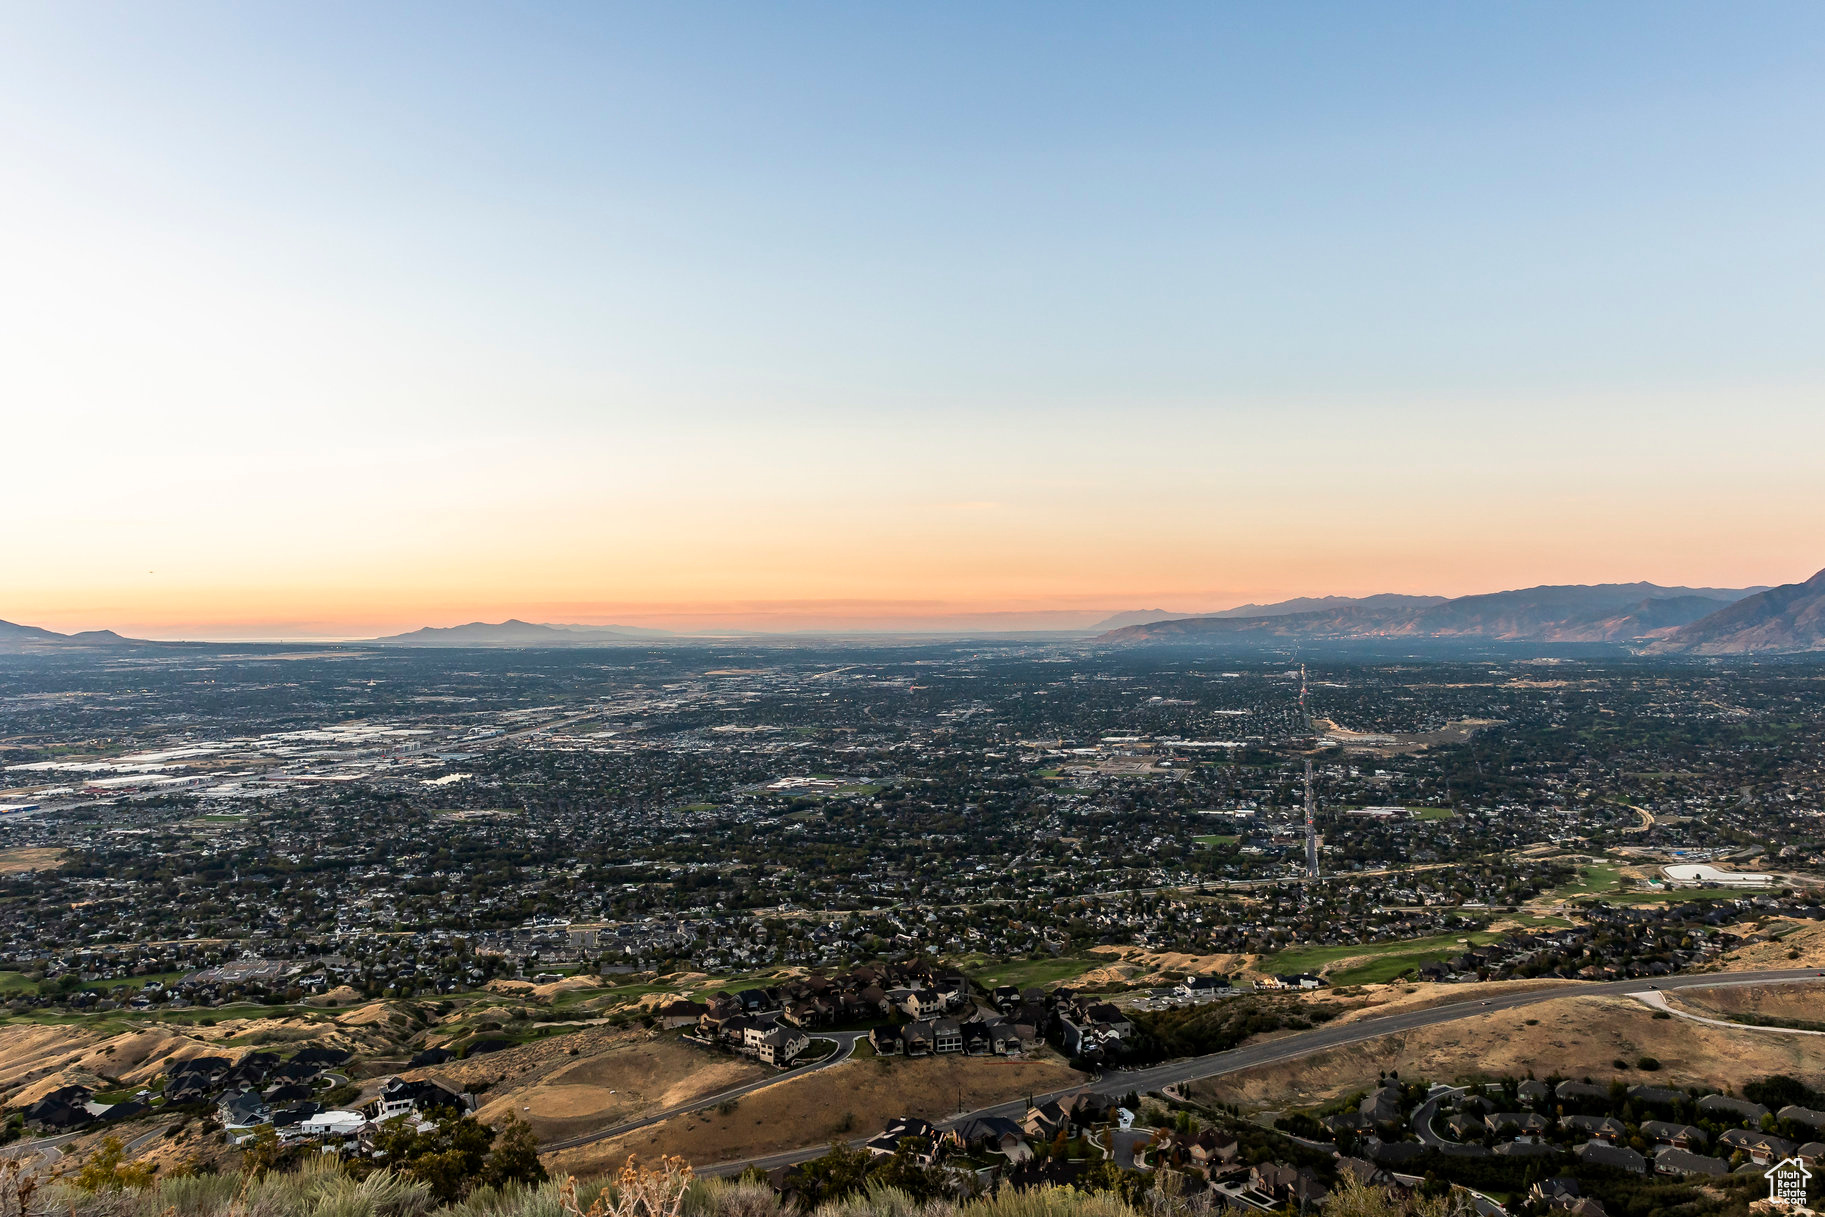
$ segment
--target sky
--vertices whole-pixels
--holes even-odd
[[[162,637],[344,637],[482,619],[779,627],[1079,623],[1122,609],[1204,610],[1306,594],[1465,593],[1546,583],[1628,581],[1733,587],[1801,580],[1825,565],[1825,10],[1812,3],[1412,4],[64,4],[0,3],[0,619]]]

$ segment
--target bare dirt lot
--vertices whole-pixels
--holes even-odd
[[[1778,1073],[1799,1077],[1815,1087],[1825,1083],[1825,1038],[1712,1028],[1675,1018],[1656,1019],[1643,1004],[1624,997],[1569,997],[1511,1011],[1501,1011],[1330,1050],[1300,1060],[1193,1083],[1189,1093],[1201,1101],[1235,1103],[1252,1110],[1315,1105],[1374,1085],[1380,1070],[1398,1071],[1404,1078],[1451,1082],[1527,1074],[1626,1080],[1736,1088],[1748,1081]],[[1659,1072],[1615,1069],[1616,1058],[1634,1062],[1645,1054],[1661,1061]]]
[[[628,1155],[680,1154],[699,1166],[877,1133],[889,1118],[903,1114],[932,1119],[1025,1095],[1063,1088],[1084,1078],[1059,1062],[944,1056],[914,1060],[858,1059],[748,1094],[730,1113],[714,1109],[674,1120],[611,1141],[551,1155],[551,1167],[582,1175],[598,1173],[624,1161]]]

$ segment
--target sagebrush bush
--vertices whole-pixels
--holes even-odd
[[[148,1187],[89,1191],[59,1181],[30,1193],[22,1214],[5,1202],[17,1196],[0,1187],[0,1217],[573,1217],[594,1212],[599,1217],[639,1217],[655,1192],[613,1181],[581,1184],[569,1179],[477,1189],[461,1200],[439,1207],[427,1186],[385,1169],[356,1181],[331,1159],[309,1159],[298,1170],[257,1175],[212,1175],[171,1177]],[[1138,1209],[1111,1192],[1084,1191],[1069,1186],[1000,1191],[971,1199],[919,1199],[897,1188],[875,1185],[807,1212],[781,1198],[766,1184],[750,1180],[694,1179],[672,1175],[669,1190],[658,1193],[676,1217],[1202,1217],[1214,1209],[1207,1189],[1155,1186]],[[1398,1197],[1345,1179],[1326,1210],[1344,1217],[1442,1217],[1461,1210],[1459,1202]],[[1164,1183],[1177,1172],[1163,1172],[1154,1182]]]

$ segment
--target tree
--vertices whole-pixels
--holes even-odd
[[[885,1160],[875,1165],[869,1173],[869,1184],[897,1188],[917,1200],[929,1200],[943,1195],[946,1189],[944,1172],[923,1166],[917,1159],[917,1138],[905,1138],[897,1151]]]
[[[827,1201],[839,1200],[862,1190],[869,1158],[865,1152],[834,1144],[829,1152],[820,1157],[793,1167],[787,1177],[787,1188],[801,1195],[807,1210]]]
[[[375,1147],[384,1153],[383,1160],[401,1172],[425,1184],[440,1202],[449,1203],[462,1198],[480,1181],[495,1137],[494,1130],[470,1117],[446,1113],[439,1115],[431,1128],[421,1132],[407,1119],[391,1121],[375,1139]]]
[[[540,1160],[536,1139],[530,1125],[516,1115],[510,1114],[504,1125],[496,1130],[496,1136],[483,1171],[483,1184],[499,1188],[511,1183],[537,1184],[547,1180],[547,1174]]]
[[[297,1158],[296,1152],[281,1145],[275,1131],[269,1126],[258,1129],[243,1151],[243,1167],[249,1174],[258,1174],[282,1168]]]
[[[144,1188],[151,1184],[154,1172],[150,1166],[125,1161],[124,1146],[117,1136],[109,1135],[87,1159],[73,1180],[76,1187],[85,1192]]]

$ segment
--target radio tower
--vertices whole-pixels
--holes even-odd
[[[1314,880],[1319,877],[1318,848],[1315,827],[1315,805],[1313,787],[1313,769],[1311,759],[1305,761],[1305,793],[1307,873],[1309,878]]]

